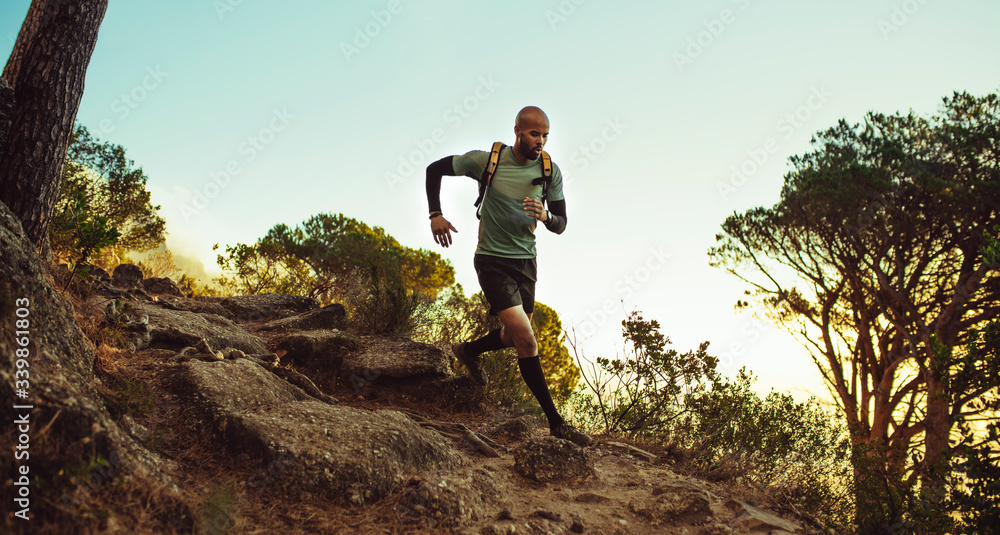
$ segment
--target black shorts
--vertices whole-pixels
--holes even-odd
[[[486,298],[490,305],[489,315],[497,315],[498,312],[517,305],[522,305],[527,314],[533,313],[535,284],[537,273],[537,263],[535,258],[525,259],[517,259],[478,254],[473,258],[480,285]]]

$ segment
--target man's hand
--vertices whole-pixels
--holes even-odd
[[[448,247],[452,242],[451,232],[453,231],[457,233],[457,229],[442,215],[431,219],[431,229],[436,243],[438,243],[444,247]]]
[[[544,208],[543,203],[540,201],[527,196],[522,203],[523,208],[528,215],[540,221],[544,222],[548,219],[547,212]]]

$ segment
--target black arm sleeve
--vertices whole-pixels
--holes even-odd
[[[426,168],[426,190],[429,208],[429,212],[441,211],[440,198],[440,190],[442,175],[454,175],[453,160],[454,156],[448,156],[432,163]]]
[[[566,205],[565,200],[559,200],[548,202],[549,218],[544,224],[548,230],[557,234],[561,234],[565,229],[567,224]]]

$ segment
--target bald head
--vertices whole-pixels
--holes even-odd
[[[540,108],[533,106],[527,106],[519,111],[515,120],[515,126],[522,126],[529,121],[534,121],[544,123],[547,127],[549,124],[549,120],[547,116]]]
[[[549,121],[547,116],[540,108],[533,106],[528,106],[519,111],[515,121],[514,131],[516,139],[513,150],[516,159],[522,163],[537,159],[546,143],[549,131]]]

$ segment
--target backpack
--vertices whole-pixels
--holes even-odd
[[[481,205],[485,197],[486,192],[496,171],[498,164],[501,151],[507,146],[502,142],[495,142],[492,147],[489,159],[479,179],[479,194],[477,199],[473,205],[477,208],[476,217],[481,219]],[[543,175],[532,180],[532,185],[542,185],[542,201],[544,207],[547,199],[547,188],[552,179],[552,164],[550,156],[543,150],[541,153]]]

